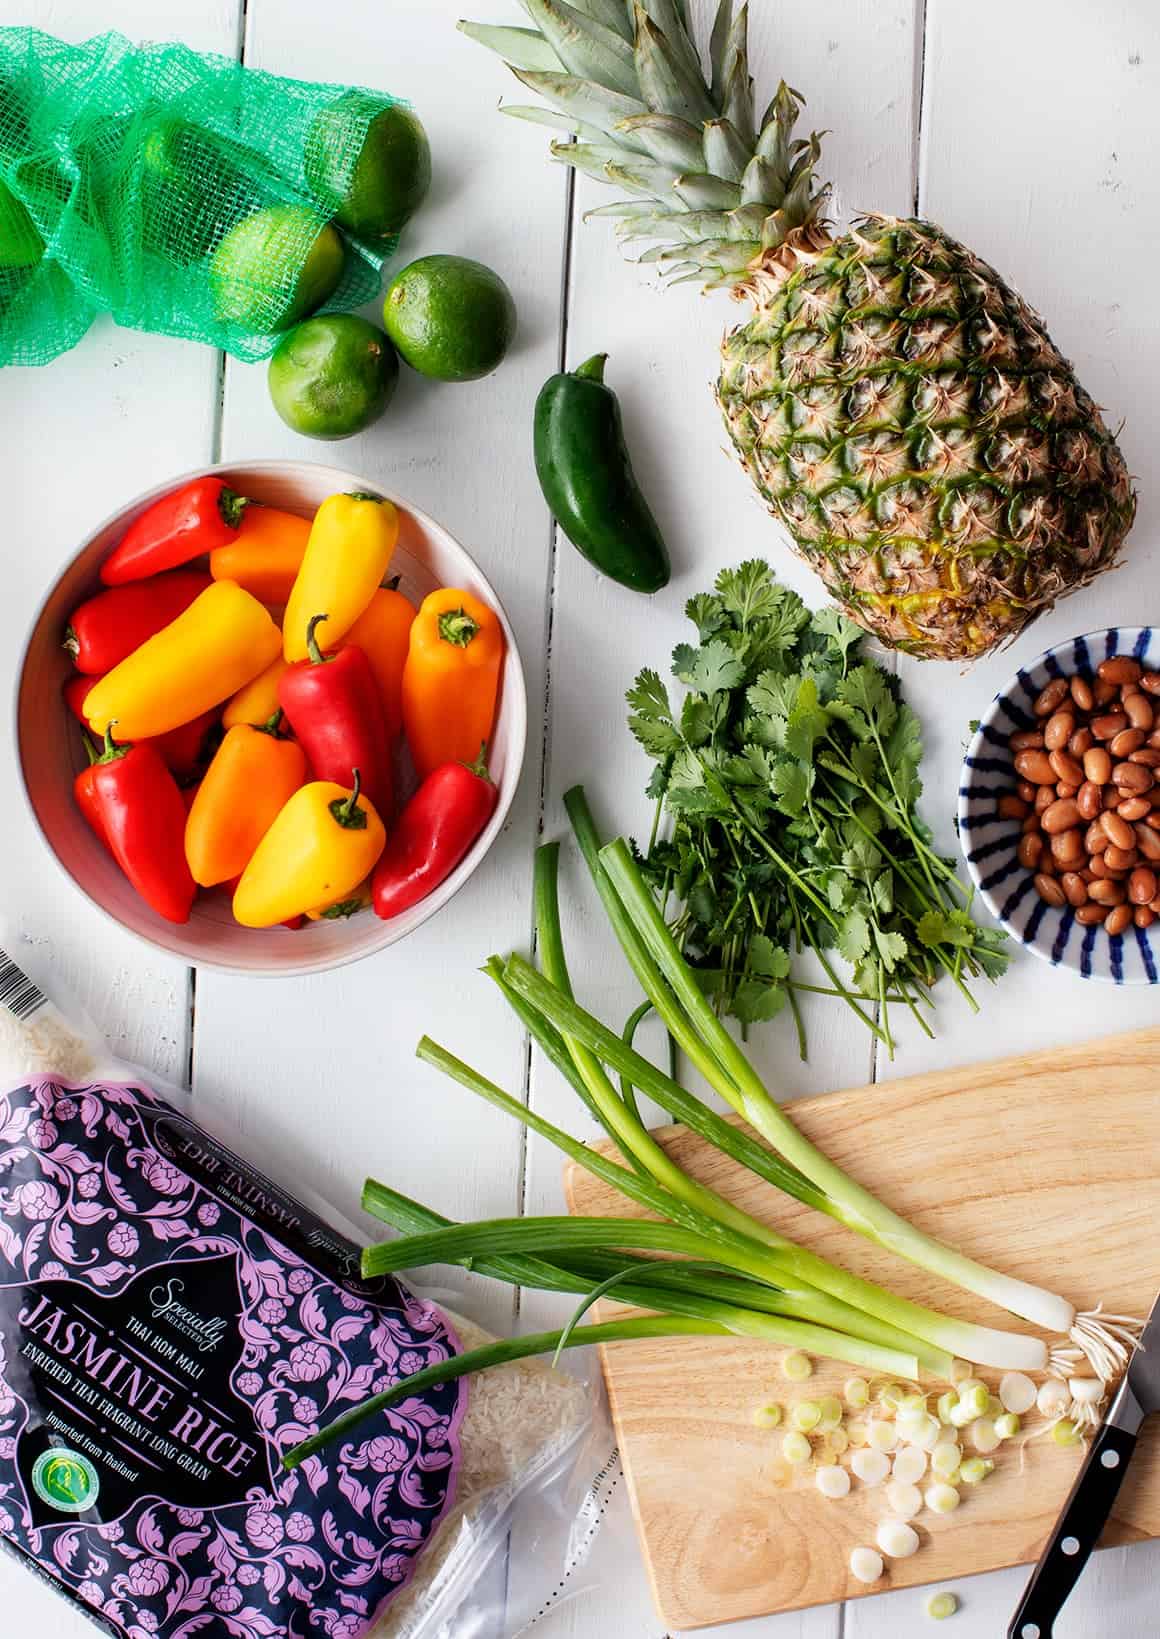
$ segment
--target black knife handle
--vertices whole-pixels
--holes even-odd
[[[1136,1442],[1136,1435],[1105,1424],[1095,1434],[1085,1461],[1050,1538],[1026,1588],[1008,1632],[1008,1639],[1050,1639],[1055,1621],[1072,1590],[1111,1513]]]

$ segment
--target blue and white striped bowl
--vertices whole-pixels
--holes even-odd
[[[1016,780],[1008,739],[1011,733],[1036,726],[1031,704],[1050,680],[1080,672],[1090,676],[1104,658],[1118,654],[1134,655],[1149,670],[1160,670],[1160,628],[1134,627],[1088,633],[1049,650],[1018,672],[992,702],[970,744],[964,760],[958,800],[958,835],[973,880],[985,904],[1012,936],[1045,961],[1092,978],[1123,985],[1160,983],[1160,919],[1148,930],[1133,929],[1111,938],[1101,928],[1077,924],[1072,908],[1050,908],[1035,892],[1031,874],[1017,862],[1020,823],[997,816],[998,796],[1013,790]]]

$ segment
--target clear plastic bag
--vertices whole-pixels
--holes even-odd
[[[388,1282],[372,1291],[358,1278],[357,1235],[301,1185],[288,1194],[231,1150],[220,1118],[212,1136],[191,1119],[187,1095],[116,1060],[79,1010],[59,1011],[15,960],[0,951],[0,1538],[118,1639],[177,1639],[204,1630],[245,1639],[321,1632],[338,1639],[488,1639],[524,1631],[557,1602],[580,1591],[616,1457],[596,1385],[533,1361],[515,1362],[403,1402],[286,1478],[279,1454],[362,1395],[489,1336],[452,1308]],[[503,1556],[514,1517],[521,1521],[519,1564],[504,1568]]]

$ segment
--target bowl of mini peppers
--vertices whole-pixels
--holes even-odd
[[[50,851],[87,896],[128,930],[187,961],[247,972],[302,973],[336,966],[397,942],[446,903],[478,866],[502,825],[518,784],[526,737],[526,694],[515,637],[494,593],[466,551],[429,516],[352,474],[314,463],[266,462],[205,469],[133,501],[92,535],[47,595],[25,650],[17,696],[17,745],[26,794]]]

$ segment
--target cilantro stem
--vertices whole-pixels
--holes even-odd
[[[803,1063],[807,1061],[807,1045],[805,1031],[799,1003],[797,998],[795,985],[791,981],[786,981],[788,1000],[795,1026],[798,1044],[799,1060]]]

